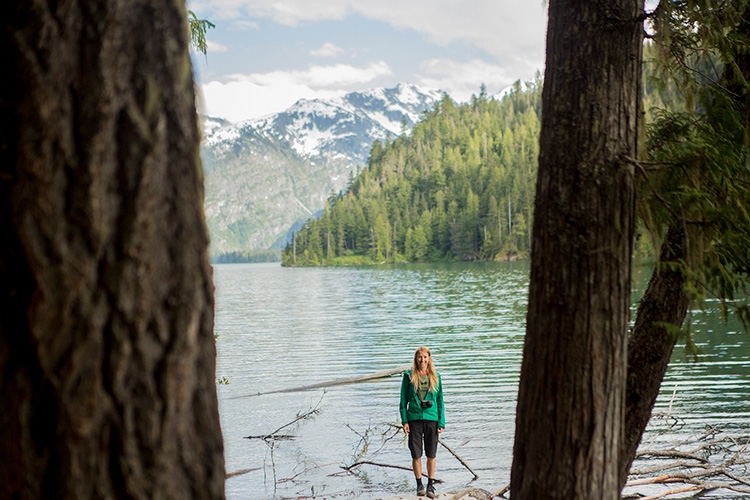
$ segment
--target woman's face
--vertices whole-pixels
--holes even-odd
[[[426,371],[429,363],[430,356],[428,352],[424,351],[419,351],[416,357],[417,365],[422,372]]]

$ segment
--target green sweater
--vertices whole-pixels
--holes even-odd
[[[445,428],[445,414],[443,398],[442,383],[440,375],[438,373],[438,386],[436,391],[429,392],[425,398],[426,401],[432,401],[433,405],[430,408],[422,409],[417,394],[411,381],[411,370],[407,370],[404,374],[402,380],[399,410],[402,423],[407,423],[414,420],[425,420],[438,421],[438,428]]]

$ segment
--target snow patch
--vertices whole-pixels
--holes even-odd
[[[400,121],[395,121],[386,116],[383,112],[375,112],[373,113],[368,113],[369,118],[376,122],[376,123],[390,132],[396,135],[401,135],[401,125]]]
[[[335,134],[328,130],[323,131],[319,129],[315,123],[311,123],[311,128],[305,127],[304,134],[299,134],[292,143],[292,148],[301,156],[307,155],[311,156],[320,154],[320,146],[336,138]]]
[[[213,145],[238,139],[241,135],[239,130],[232,126],[224,128],[220,128],[214,131],[203,140],[206,145]]]

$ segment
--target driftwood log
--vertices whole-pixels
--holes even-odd
[[[643,450],[638,453],[638,457],[652,457],[651,462],[655,459],[666,459],[675,458],[679,460],[630,472],[629,479],[624,488],[632,488],[643,485],[662,485],[670,489],[660,492],[654,492],[648,496],[637,494],[626,497],[642,500],[653,500],[667,498],[684,493],[694,491],[700,494],[708,491],[722,489],[737,493],[750,495],[750,479],[746,474],[746,468],[750,461],[747,450],[750,446],[750,436],[736,436],[726,435],[716,438],[720,431],[713,429],[699,438],[681,443],[676,447],[666,450]],[[677,449],[689,445],[694,447],[689,450]]]

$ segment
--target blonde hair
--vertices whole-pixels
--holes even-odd
[[[416,350],[414,355],[411,373],[411,381],[416,391],[419,392],[419,366],[417,360],[417,358],[420,352],[426,352],[428,355],[428,360],[427,373],[429,380],[429,391],[433,392],[437,390],[438,380],[438,376],[433,364],[430,350],[426,346],[421,346]]]

